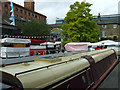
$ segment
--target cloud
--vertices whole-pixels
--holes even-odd
[[[72,3],[70,2],[41,2],[37,3],[37,4],[36,8],[37,7],[36,10],[36,11],[41,13],[47,16],[48,23],[55,23],[55,22],[56,17],[63,18],[64,18],[66,14],[69,10],[69,5]],[[44,7],[46,8],[43,8]]]
[[[104,14],[104,15],[109,14],[117,14],[118,12],[118,1],[120,0],[85,0],[93,4],[91,7],[92,9],[92,14],[96,14],[101,13],[101,15]]]

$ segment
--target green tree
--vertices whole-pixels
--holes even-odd
[[[28,21],[22,24],[22,34],[28,36],[41,36],[50,35],[50,31],[48,25],[47,24],[42,22],[43,21],[38,22],[34,20],[29,20],[31,21]]]
[[[80,3],[78,2],[76,2],[72,5],[70,5],[70,9],[65,18],[65,22],[67,22],[60,27],[63,29],[62,35],[66,38],[63,38],[63,43],[74,42],[97,42],[99,39],[100,30],[97,28],[97,24],[92,20],[94,16],[91,13],[90,15],[91,8],[90,10],[90,6],[93,5],[87,2],[84,1]]]

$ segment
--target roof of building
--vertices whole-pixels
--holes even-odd
[[[24,0],[24,2],[34,2],[34,0]]]
[[[99,24],[115,24],[119,23],[118,20],[119,18],[120,20],[120,15],[118,14],[112,14],[108,15],[100,15],[100,17],[97,17],[97,16],[92,19],[97,22]]]
[[[13,5],[15,5],[27,10],[31,12],[33,12],[42,16],[46,17],[46,16],[42,14],[35,11],[30,10],[20,5],[13,2]],[[6,0],[5,1],[9,3],[11,1]]]

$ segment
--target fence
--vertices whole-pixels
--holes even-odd
[[[31,56],[44,55],[51,54],[55,54],[56,52],[56,50],[29,50],[31,51],[27,51],[13,52],[0,52],[0,58],[18,58]]]

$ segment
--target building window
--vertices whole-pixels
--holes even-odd
[[[107,25],[106,25],[101,26],[105,29],[106,27],[107,29]]]
[[[20,13],[23,13],[23,10],[21,8]]]
[[[113,40],[118,40],[117,36],[115,36],[114,35]]]
[[[0,1],[0,7],[2,7],[2,3]]]
[[[24,11],[25,16],[26,15],[26,11]]]
[[[41,19],[40,15],[39,18],[40,19]]]
[[[46,21],[45,17],[44,19],[44,23]]]
[[[23,18],[21,15],[20,18]]]
[[[0,8],[0,15],[1,17],[2,10]]]
[[[31,21],[29,17],[28,21]]]
[[[30,16],[30,13],[28,13],[28,16]]]
[[[15,16],[16,17],[18,17],[17,13]]]
[[[102,37],[106,37],[106,31],[102,31]]]
[[[37,18],[37,15],[35,15],[35,18]]]
[[[36,18],[39,19],[39,16]]]
[[[6,4],[5,3],[5,8],[9,9],[8,8],[8,5]]]
[[[18,8],[15,8],[15,11],[18,12]]]
[[[114,23],[113,28],[117,28],[117,24],[115,24]]]
[[[9,12],[5,11],[5,15],[8,15],[8,13]]]
[[[34,17],[34,14],[32,14],[32,17]]]

